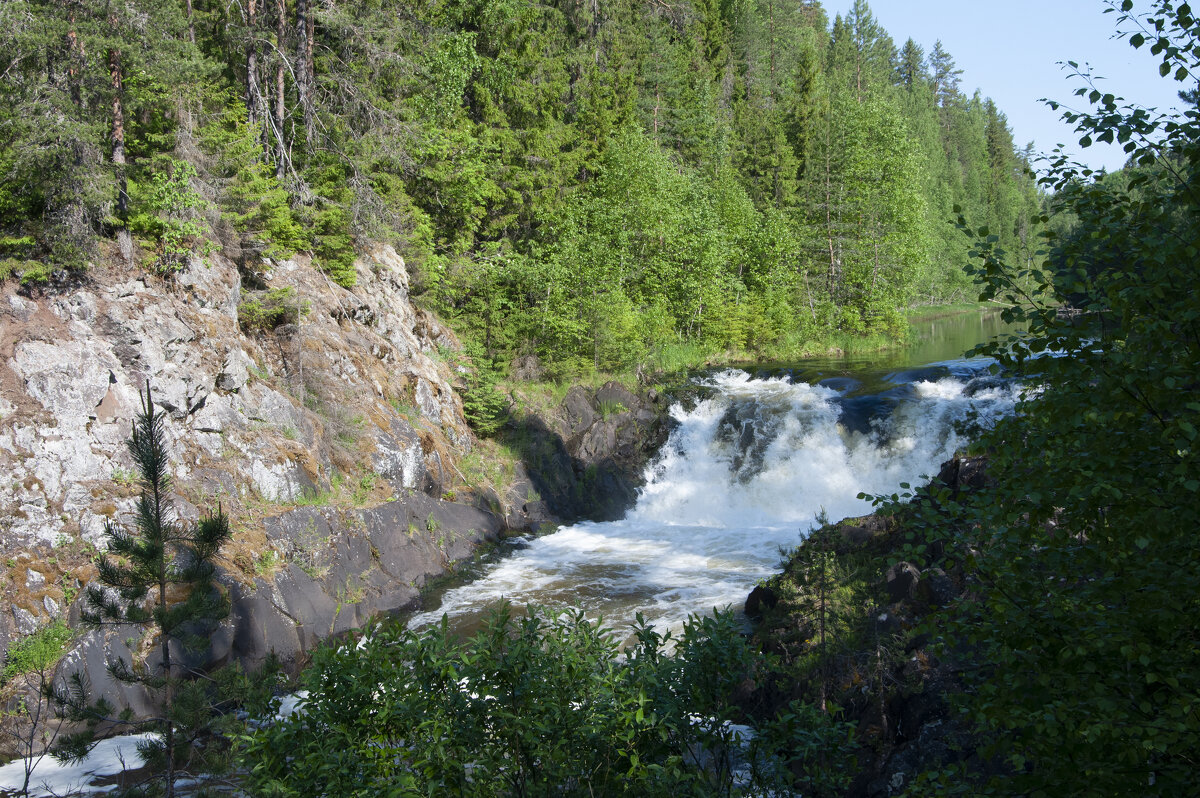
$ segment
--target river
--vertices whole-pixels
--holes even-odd
[[[914,324],[911,346],[887,352],[727,370],[695,378],[709,389],[693,407],[673,406],[674,427],[666,445],[647,469],[646,482],[634,507],[619,521],[578,523],[540,537],[520,540],[512,553],[489,566],[477,579],[443,593],[439,605],[410,619],[417,628],[448,617],[453,628],[470,632],[496,601],[553,608],[580,607],[619,631],[629,628],[638,613],[662,629],[678,629],[689,615],[729,606],[739,608],[755,582],[777,571],[782,556],[825,518],[833,521],[870,512],[872,506],[858,494],[891,494],[904,482],[922,483],[971,438],[972,429],[1012,410],[1018,388],[988,373],[991,360],[962,357],[975,344],[1010,330],[994,311],[925,319]]]
[[[777,571],[782,553],[794,546],[824,517],[834,520],[871,511],[859,493],[892,493],[903,482],[921,482],[970,439],[970,424],[985,424],[1012,409],[1017,388],[988,374],[990,360],[962,358],[963,351],[1010,329],[991,311],[917,321],[909,347],[888,352],[732,369],[696,378],[710,388],[694,406],[671,408],[676,425],[660,455],[648,466],[646,484],[633,508],[620,521],[571,525],[541,537],[519,540],[510,554],[489,565],[479,578],[443,593],[439,606],[411,618],[410,626],[426,626],[446,615],[460,635],[477,627],[491,605],[504,598],[518,606],[581,607],[619,631],[629,628],[638,612],[661,629],[678,629],[689,615],[729,606],[739,608],[755,582]],[[47,757],[34,778],[38,795],[86,793],[96,773],[119,773],[127,764],[140,765],[135,736],[108,739],[82,764],[62,768]],[[0,767],[0,791],[18,788],[24,775],[21,759]]]

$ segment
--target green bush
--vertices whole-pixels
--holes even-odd
[[[264,294],[247,300],[239,304],[239,324],[244,333],[267,332],[285,324],[295,324],[311,310],[311,304],[306,300],[300,301],[294,287],[284,287],[277,289],[271,289]]]
[[[446,624],[420,632],[395,627],[370,629],[356,645],[339,644],[319,650],[303,679],[307,697],[302,711],[244,738],[241,756],[255,794],[279,796],[335,795],[358,796],[636,795],[646,796],[776,794],[810,766],[808,760],[787,763],[774,754],[785,734],[801,732],[796,710],[774,723],[764,745],[742,743],[730,721],[738,719],[731,698],[753,673],[755,659],[730,613],[690,621],[677,642],[677,655],[668,654],[668,639],[640,621],[623,659],[617,635],[575,610],[559,614],[531,608],[524,617],[503,604],[469,642],[458,641]],[[809,749],[838,748],[845,728],[816,725],[830,733]]]
[[[184,268],[188,256],[194,254],[203,256],[215,251],[216,246],[208,237],[210,232],[207,224],[198,214],[205,204],[203,198],[190,184],[197,176],[194,166],[184,161],[168,160],[165,165],[153,172],[148,185],[142,187],[130,181],[130,193],[138,207],[129,219],[129,229],[135,234],[150,237],[156,244],[155,268],[162,273],[174,272]]]
[[[289,257],[293,252],[309,250],[312,242],[297,220],[290,203],[288,192],[276,177],[272,165],[265,160],[260,143],[259,125],[250,125],[245,120],[245,113],[235,92],[228,92],[214,99],[225,104],[218,108],[199,132],[204,149],[215,157],[214,174],[223,183],[224,189],[221,199],[221,208],[236,228],[250,242],[257,243],[267,257]]]
[[[60,619],[26,637],[11,644],[5,657],[3,670],[0,674],[0,684],[4,684],[23,674],[47,670],[53,668],[65,653],[74,635],[64,620]]]

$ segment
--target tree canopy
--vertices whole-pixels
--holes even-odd
[[[1200,482],[1195,446],[1200,418],[1200,304],[1194,286],[1200,233],[1200,111],[1158,115],[1085,84],[1076,92],[1088,109],[1065,111],[1085,147],[1098,140],[1123,144],[1130,160],[1118,174],[1100,175],[1057,154],[1043,179],[1063,220],[1044,235],[1047,268],[1032,268],[988,229],[959,224],[974,242],[971,255],[985,294],[1014,304],[1005,316],[1028,325],[1028,333],[983,349],[1027,384],[1018,411],[981,440],[995,486],[955,501],[944,491],[923,507],[926,529],[966,562],[974,586],[935,627],[951,656],[970,659],[961,708],[989,744],[1004,774],[983,786],[952,772],[930,774],[920,794],[1119,795],[1176,795],[1193,792],[1200,738],[1200,648],[1197,644],[1200,551],[1194,538]],[[1160,74],[1193,83],[1200,60],[1200,25],[1185,4],[1156,0],[1147,14],[1134,15],[1131,2],[1121,2],[1117,16],[1133,47],[1149,49],[1160,60]]]
[[[960,265],[966,249],[945,223],[953,204],[965,205],[1013,246],[1027,235],[1040,200],[1000,112],[987,100],[960,94],[953,60],[941,46],[897,48],[863,0],[830,22],[818,2],[677,3],[468,1],[414,5],[393,0],[259,0],[231,5],[210,0],[136,0],[116,6],[91,0],[11,0],[0,9],[0,43],[7,54],[0,90],[0,260],[27,282],[107,256],[170,272],[219,245],[246,263],[306,251],[337,281],[350,284],[355,247],[375,238],[392,240],[418,275],[416,291],[503,365],[515,354],[537,354],[554,374],[632,366],[653,349],[684,343],[752,352],[786,341],[844,332],[895,331],[901,308],[912,302],[964,298],[970,293]]]

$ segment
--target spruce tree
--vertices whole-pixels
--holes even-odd
[[[214,557],[231,533],[221,508],[192,525],[178,521],[169,495],[171,482],[163,413],[155,410],[148,384],[127,445],[139,473],[142,490],[132,531],[109,521],[106,526],[107,552],[95,561],[100,575],[86,590],[88,608],[82,612],[83,625],[92,628],[131,624],[144,626],[157,638],[158,662],[134,663],[118,658],[109,661],[110,674],[122,683],[139,684],[161,693],[161,716],[135,721],[128,710],[116,715],[106,699],[88,703],[88,687],[79,673],[72,676],[72,689],[59,695],[72,719],[87,722],[89,731],[71,736],[62,747],[62,756],[81,759],[91,747],[96,725],[115,722],[142,731],[159,731],[162,739],[141,751],[152,764],[162,763],[165,797],[173,796],[176,771],[185,765],[193,742],[207,729],[195,672],[178,660],[179,646],[194,650],[208,642],[204,633],[228,613],[228,603],[214,582]]]

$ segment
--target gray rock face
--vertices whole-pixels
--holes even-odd
[[[14,606],[12,609],[12,614],[16,624],[16,631],[21,635],[30,635],[37,631],[39,625],[35,616],[27,610]]]
[[[300,508],[266,520],[265,530],[273,548],[281,553],[283,564],[273,575],[256,579],[250,589],[240,585],[233,591],[231,655],[251,665],[273,652],[286,664],[296,664],[324,638],[356,628],[378,614],[416,609],[421,585],[448,572],[457,562],[470,558],[481,543],[498,540],[503,520],[492,514],[470,506],[436,500],[419,492],[404,500],[389,502],[378,507],[346,512],[317,508]],[[218,662],[221,652],[215,648],[206,659]]]
[[[8,353],[0,384],[0,559],[31,550],[29,567],[4,589],[20,593],[0,616],[0,641],[14,640],[77,608],[68,607],[60,585],[84,586],[107,520],[128,526],[136,500],[136,475],[125,443],[145,385],[151,384],[155,403],[165,414],[177,513],[184,524],[221,505],[239,528],[220,575],[234,610],[193,664],[206,668],[234,659],[253,664],[273,650],[297,663],[321,638],[364,624],[372,615],[414,607],[420,587],[495,538],[506,522],[528,525],[518,502],[492,512],[434,499],[455,469],[453,461],[475,445],[454,387],[461,378],[442,355],[461,346],[448,329],[409,301],[407,267],[391,247],[372,248],[356,264],[358,285],[348,290],[335,285],[304,257],[269,265],[259,277],[272,289],[286,289],[307,309],[296,324],[245,334],[239,325],[241,303],[266,297],[245,285],[236,265],[222,256],[193,261],[169,282],[130,266],[94,268],[82,286],[0,301],[0,351]],[[96,686],[108,689],[104,658],[128,653],[123,640],[130,634],[84,636],[62,670],[83,669]],[[291,506],[299,499],[327,494],[361,484],[368,488],[355,510]],[[118,692],[139,713],[148,699]],[[276,567],[260,567],[269,548],[280,557]]]
[[[665,441],[668,433],[666,402],[659,396],[639,396],[611,381],[592,394],[577,385],[568,392],[557,413],[527,416],[522,422],[528,437],[534,441],[525,457],[531,484],[552,514],[567,520],[581,519],[608,520],[618,518],[632,505],[644,477],[644,466]]]

